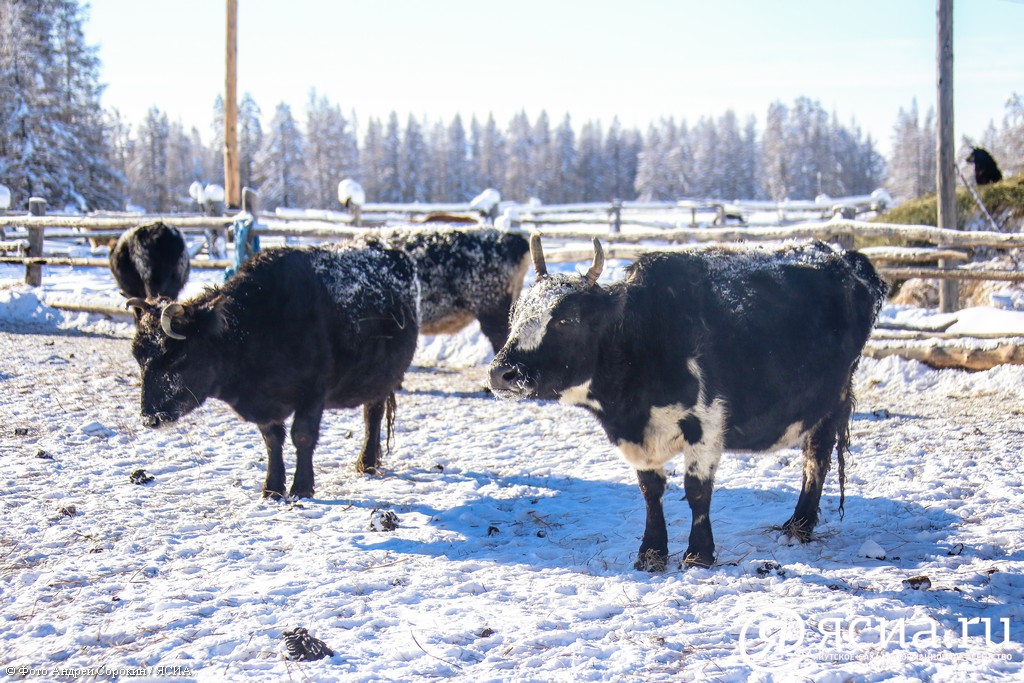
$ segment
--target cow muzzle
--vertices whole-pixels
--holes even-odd
[[[167,412],[143,412],[141,415],[141,422],[146,427],[154,429],[158,429],[166,426],[176,421],[177,416]]]
[[[525,398],[535,395],[537,391],[537,383],[520,364],[504,362],[493,362],[490,369],[490,386],[495,395],[501,398]]]

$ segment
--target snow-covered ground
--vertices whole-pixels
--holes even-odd
[[[935,371],[910,361],[864,359],[859,369],[845,519],[837,517],[838,487],[830,475],[815,541],[792,546],[771,527],[790,516],[800,487],[801,457],[797,450],[725,456],[711,507],[719,565],[650,575],[631,569],[645,517],[634,476],[583,410],[543,402],[501,403],[483,391],[490,348],[474,326],[453,337],[424,338],[399,396],[396,444],[380,476],[358,476],[353,468],[362,427],[360,410],[328,413],[316,455],[317,498],[296,503],[267,502],[259,496],[266,459],[258,431],[215,400],[167,431],[147,431],[138,422],[139,378],[129,350],[130,324],[50,309],[45,300],[120,300],[102,269],[50,269],[40,293],[15,284],[22,271],[0,269],[0,436],[4,521],[0,531],[0,658],[9,676],[37,680],[109,680],[144,669],[148,680],[172,680],[180,672],[205,680],[409,681],[442,678],[467,681],[897,680],[972,681],[1024,678],[1024,368],[1006,366],[982,373]],[[298,626],[327,643],[335,655],[313,663],[285,660],[282,633]],[[671,475],[666,507],[672,553],[684,550],[690,518],[678,475]],[[392,531],[372,531],[374,511],[392,511],[399,521]],[[925,314],[901,307],[883,313],[891,321],[921,320]],[[221,275],[196,271],[185,298]],[[154,477],[148,484],[131,483],[138,468]],[[614,263],[605,278],[617,278],[623,264]]]

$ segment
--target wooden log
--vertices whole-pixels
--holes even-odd
[[[869,341],[863,351],[863,355],[878,359],[895,356],[918,361],[937,369],[962,369],[974,371],[986,370],[1005,364],[1020,365],[1024,364],[1024,345],[1017,343],[999,344],[990,348],[978,348],[952,344],[899,344]]]
[[[78,228],[84,231],[99,230],[124,230],[145,224],[160,222],[182,229],[202,229],[228,227],[232,222],[232,217],[218,216],[147,215],[143,216],[48,216],[0,216],[0,227]]]
[[[1004,332],[988,333],[977,332],[973,333],[962,333],[914,329],[899,330],[892,328],[876,328],[871,335],[871,340],[888,341],[925,341],[934,339],[943,340],[956,340],[967,341],[973,339],[980,339],[984,340],[999,339],[1007,340],[1015,339],[1016,343],[1024,345],[1024,333],[1017,334]]]
[[[118,318],[125,318],[129,319],[133,317],[131,312],[124,308],[117,308],[109,306],[74,302],[68,302],[57,301],[53,302],[47,302],[47,305],[55,309],[73,312],[84,312],[92,314],[98,314]]]
[[[0,241],[0,253],[11,253],[24,254],[28,248],[28,241],[23,239],[18,240]]]
[[[949,249],[900,247],[892,246],[879,246],[875,247],[865,247],[858,250],[874,262],[925,263],[934,263],[941,259],[957,259],[966,261],[969,257],[968,252]]]
[[[914,278],[949,280],[988,280],[1014,282],[1024,281],[1024,271],[992,270],[957,268],[919,268],[879,267],[875,270],[884,278],[892,280],[904,280]]]
[[[109,261],[105,259],[62,257],[0,257],[0,263],[14,264],[34,267],[51,266],[98,267],[109,268]],[[233,264],[230,260],[223,260],[195,259],[190,261],[191,267],[195,269],[223,269]]]
[[[875,223],[843,219],[834,220],[781,227],[680,228],[671,223],[623,221],[623,225],[662,228],[648,231],[625,231],[619,235],[603,238],[609,241],[638,242],[653,240],[679,243],[692,242],[780,241],[794,239],[813,239],[830,240],[851,232],[857,236],[903,241],[920,241],[957,247],[974,247],[983,246],[1007,249],[1024,247],[1024,234],[983,231],[964,232],[927,226],[915,226]],[[579,231],[539,230],[543,237],[569,238],[580,237]]]

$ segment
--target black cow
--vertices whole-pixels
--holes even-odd
[[[136,227],[122,233],[109,255],[110,269],[122,292],[127,297],[152,298],[161,297],[176,298],[186,283],[190,273],[189,253],[183,235],[177,228],[159,222]]]
[[[362,237],[361,242],[402,249],[412,257],[416,263],[421,285],[421,334],[446,334],[458,332],[476,318],[496,353],[504,345],[508,335],[510,309],[520,294],[529,264],[529,243],[523,235],[489,228],[475,230],[422,228],[390,230]]]
[[[711,566],[715,558],[709,510],[714,478],[723,449],[764,451],[802,443],[805,457],[803,487],[793,515],[782,528],[805,542],[817,522],[819,501],[834,446],[838,443],[840,510],[844,503],[844,457],[849,448],[849,420],[853,405],[852,376],[886,290],[866,258],[858,253],[837,251],[819,241],[775,249],[717,247],[644,255],[628,268],[626,280],[603,288],[596,283],[603,266],[603,251],[595,238],[596,262],[586,275],[547,275],[538,237],[530,241],[539,280],[515,305],[510,339],[491,364],[491,387],[503,398],[540,397],[582,406],[593,412],[627,461],[635,467],[647,507],[647,523],[635,568],[656,571],[666,568],[669,547],[661,499],[667,483],[662,466],[680,452],[685,455],[684,489],[693,517],[685,565]]]
[[[995,160],[988,151],[982,148],[972,147],[972,151],[967,158],[966,161],[974,166],[976,184],[979,186],[998,182],[1002,180],[1002,175]]]
[[[356,470],[371,471],[379,464],[381,423],[386,412],[391,433],[395,391],[414,354],[417,336],[415,266],[409,257],[398,250],[281,249],[265,250],[247,261],[229,281],[182,304],[166,300],[131,299],[127,304],[137,310],[138,327],[131,349],[142,370],[142,422],[153,428],[174,422],[212,397],[228,403],[244,420],[258,424],[269,454],[264,496],[279,498],[284,494],[285,473],[282,455],[286,419],[294,413],[290,435],[298,456],[291,497],[312,497],[314,490],[312,458],[324,409],[364,407],[365,439]]]

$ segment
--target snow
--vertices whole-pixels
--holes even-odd
[[[936,371],[901,358],[863,359],[855,379],[859,407],[853,418],[845,519],[839,519],[835,472],[828,478],[815,540],[797,545],[773,528],[791,514],[799,491],[802,455],[793,449],[764,454],[725,454],[711,507],[720,564],[710,569],[677,569],[689,526],[680,461],[670,463],[666,510],[673,560],[667,573],[649,575],[631,569],[644,521],[643,502],[632,473],[585,410],[548,402],[499,403],[483,390],[491,350],[475,324],[451,337],[424,338],[398,397],[396,441],[380,477],[359,476],[353,469],[362,427],[361,410],[325,414],[316,456],[317,498],[296,503],[270,502],[259,495],[266,459],[258,431],[213,399],[169,430],[150,431],[138,424],[139,373],[130,353],[131,323],[53,310],[47,301],[119,301],[111,277],[101,269],[47,269],[41,291],[20,286],[21,269],[1,268],[0,281],[0,443],[4,520],[0,541],[0,633],[6,667],[46,668],[45,681],[84,667],[106,667],[125,681],[140,667],[146,680],[171,680],[175,666],[201,680],[407,681],[446,678],[462,681],[888,680],[991,681],[1024,677],[1024,367],[1003,366],[984,372]],[[287,660],[283,634],[298,627],[325,643],[335,654],[312,663]],[[990,328],[998,310],[959,311],[956,323]],[[194,271],[185,298],[223,277],[215,271]],[[938,316],[886,306],[882,319],[927,321]],[[621,262],[610,261],[602,282],[621,276]],[[551,264],[552,272],[585,271],[583,264]],[[154,480],[134,485],[131,475],[141,468]]]

